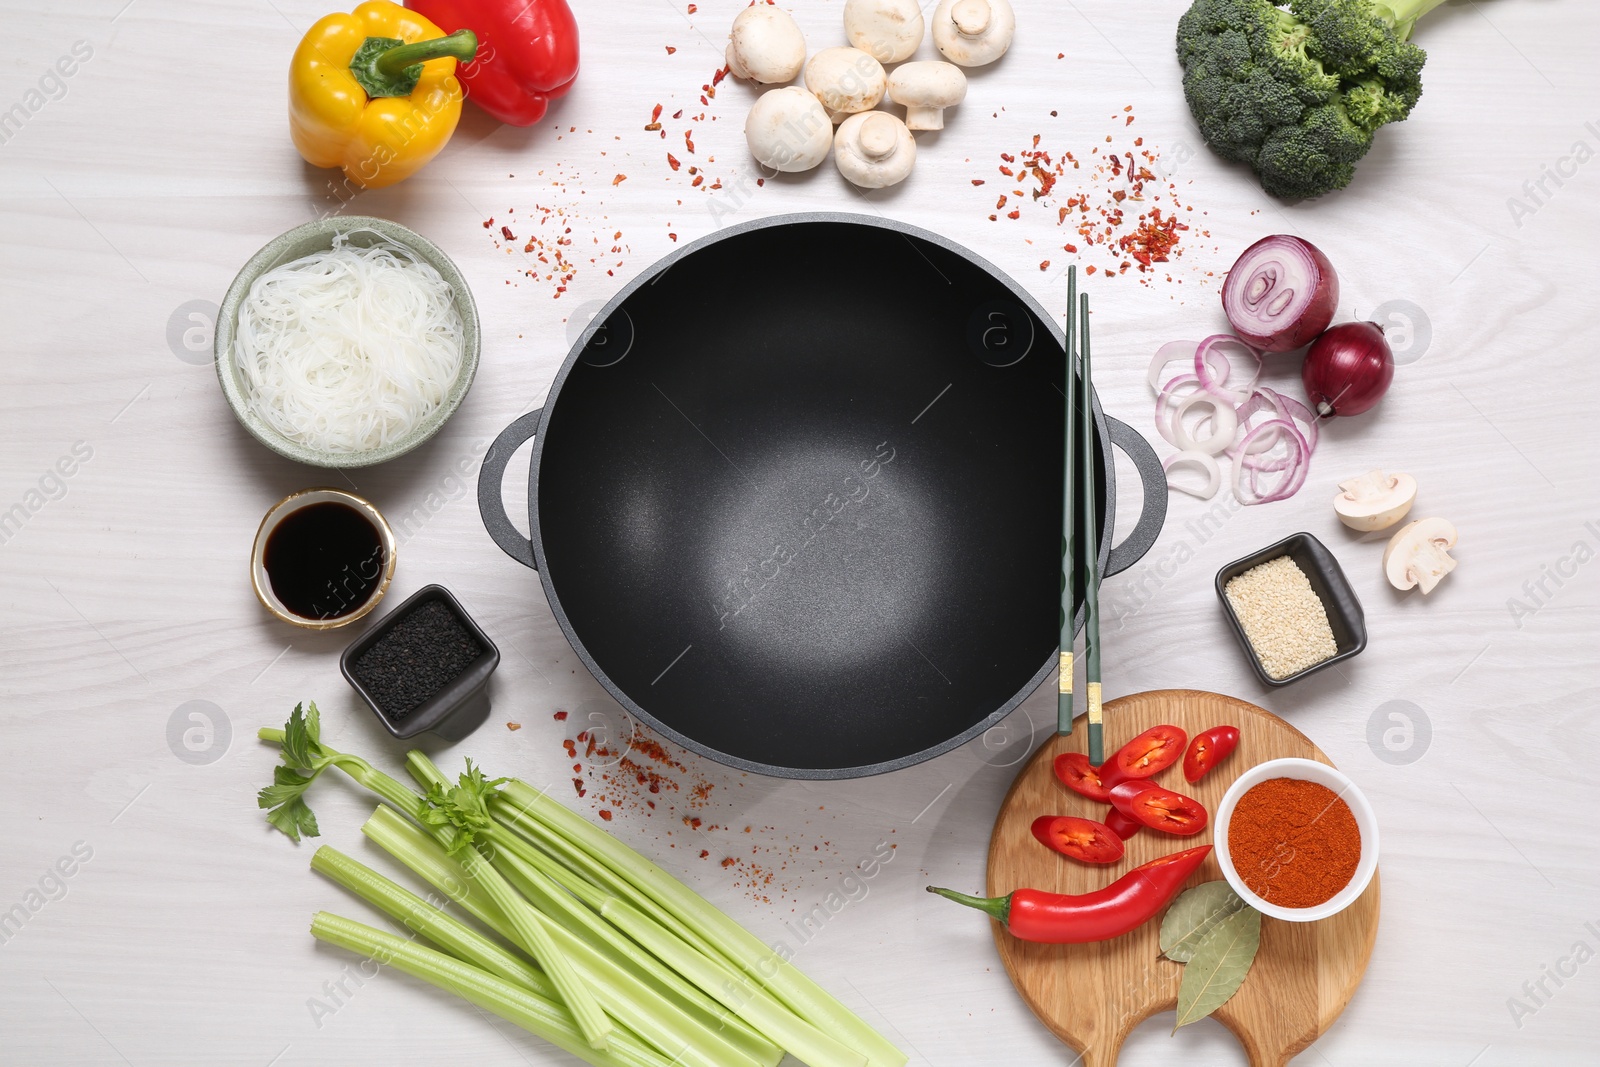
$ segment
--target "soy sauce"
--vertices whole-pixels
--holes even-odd
[[[385,561],[381,538],[375,525],[357,509],[339,502],[322,502],[301,507],[284,517],[269,535],[264,549],[263,562],[273,592],[286,610],[302,618],[323,620],[342,617],[361,609],[380,583]]]

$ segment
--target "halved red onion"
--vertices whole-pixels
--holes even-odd
[[[1234,336],[1227,334],[1217,334],[1207,338],[1198,345],[1194,354],[1194,373],[1202,388],[1209,392],[1228,398],[1236,406],[1248,398],[1261,373],[1262,366],[1260,353]],[[1229,384],[1233,368],[1231,359],[1241,357],[1253,362],[1253,370],[1247,382]]]
[[[1224,311],[1237,336],[1265,352],[1287,352],[1309,343],[1330,326],[1338,301],[1340,284],[1330,261],[1318,248],[1303,239],[1288,235],[1273,235],[1256,242],[1241,255],[1227,275],[1221,294]]]
[[[1168,475],[1167,484],[1169,488],[1203,499],[1212,499],[1221,485],[1221,471],[1213,455],[1198,451],[1183,451],[1168,457],[1162,464]],[[1200,470],[1208,479],[1204,486],[1196,487],[1174,480],[1171,475],[1174,469],[1181,467],[1194,467]]]

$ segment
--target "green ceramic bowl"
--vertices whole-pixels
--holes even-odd
[[[478,317],[472,294],[458,268],[437,246],[404,226],[376,217],[352,216],[320,219],[292,229],[271,241],[247,262],[230,286],[218,313],[215,331],[215,363],[222,390],[236,418],[257,440],[280,455],[309,465],[327,468],[356,468],[382,463],[407,453],[433,436],[455,411],[471,386],[480,358],[480,334]],[[450,286],[464,328],[462,369],[442,405],[403,438],[381,448],[359,453],[330,453],[288,439],[254,413],[247,401],[246,384],[235,361],[234,343],[239,307],[257,278],[276,267],[331,248],[337,234],[348,233],[352,244],[367,246],[379,242],[374,233],[410,250],[420,259],[432,265]]]

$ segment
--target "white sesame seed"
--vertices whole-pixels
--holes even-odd
[[[1308,579],[1291,557],[1285,555],[1263,563],[1227,581],[1224,592],[1265,672],[1272,678],[1279,681],[1334,656],[1338,651],[1325,608]]]

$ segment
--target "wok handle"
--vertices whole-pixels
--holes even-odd
[[[486,453],[480,470],[478,486],[478,502],[481,518],[488,533],[498,546],[512,558],[527,567],[538,570],[531,541],[518,530],[509,517],[503,497],[503,478],[510,458],[519,447],[536,436],[543,409],[538,409],[519,417],[498,435]]]
[[[1142,512],[1133,530],[1110,550],[1104,575],[1109,576],[1127,570],[1142,558],[1154,544],[1163,526],[1167,513],[1169,496],[1166,475],[1158,456],[1143,436],[1126,423],[1106,415],[1105,419],[1111,442],[1131,459],[1139,474],[1143,492]]]

